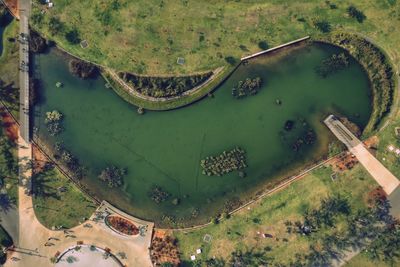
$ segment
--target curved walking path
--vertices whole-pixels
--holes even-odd
[[[88,245],[94,245],[100,248],[109,248],[114,255],[126,266],[137,266],[148,267],[152,266],[150,258],[149,250],[154,224],[150,222],[140,221],[135,221],[136,224],[147,225],[147,231],[143,236],[139,235],[131,237],[118,234],[105,225],[104,220],[98,220],[96,213],[86,222],[78,226],[66,231],[55,231],[45,228],[37,219],[34,212],[31,194],[31,183],[32,169],[30,168],[32,156],[32,146],[19,136],[18,140],[19,144],[18,156],[20,164],[20,182],[18,190],[19,204],[18,210],[19,216],[19,239],[16,243],[18,244],[13,253],[14,260],[10,259],[6,262],[5,266],[16,266],[20,267],[33,266],[43,267],[55,265],[49,260],[55,256],[57,252],[61,253],[71,247],[76,246],[78,241]],[[112,209],[112,213],[119,214],[120,211],[111,206],[107,206]],[[119,256],[119,253],[124,253],[124,256]],[[100,208],[105,208],[102,204]],[[125,216],[122,212],[121,216]]]

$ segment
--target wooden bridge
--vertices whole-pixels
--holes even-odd
[[[349,130],[343,124],[340,120],[333,115],[329,115],[324,121],[327,126],[340,141],[344,143],[351,153],[355,155],[358,160],[389,196],[398,187],[400,183],[398,179],[380,162],[373,156],[359,139]]]

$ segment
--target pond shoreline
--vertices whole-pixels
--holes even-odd
[[[276,165],[276,169],[275,166],[273,171],[271,170],[270,172],[271,167],[269,167],[265,170],[266,176],[264,175],[263,174],[261,178],[259,171],[256,177],[254,174],[251,174],[252,179],[248,181],[252,184],[249,184],[246,188],[246,192],[236,193],[234,195],[241,196],[240,199],[240,204],[250,201],[254,199],[254,197],[257,197],[265,192],[265,188],[266,189],[268,190],[277,186],[277,181],[281,182],[289,177],[287,176],[291,177],[294,175],[296,175],[305,169],[311,166],[315,165],[315,163],[320,161],[320,160],[326,156],[325,151],[323,155],[316,158],[313,155],[313,159],[307,163],[307,162],[304,163],[302,159],[301,161],[302,163],[297,164],[297,159],[296,161],[296,165],[284,166],[285,167]],[[71,89],[68,81],[70,74],[65,74],[65,76],[59,76],[64,78],[58,78],[55,76],[49,83],[49,79],[44,79],[45,83],[44,85],[47,89],[46,88],[44,92],[45,92],[50,89],[51,94],[55,94],[60,95],[67,94],[67,95],[73,92],[74,92],[80,95],[80,91],[81,92],[87,91],[83,88],[77,90],[79,91],[73,91],[75,90],[70,91]],[[216,101],[216,99],[220,99],[221,91],[225,91],[224,95],[228,98],[230,103],[232,101],[231,105],[235,104],[236,105],[242,105],[246,103],[252,103],[252,101],[259,99],[260,101],[259,97],[252,97],[247,100],[236,100],[232,99],[232,96],[230,96],[230,92],[226,92],[225,89],[231,85],[225,85],[225,87],[219,90],[217,90],[218,93],[215,99],[214,99],[197,104],[199,105],[194,105],[194,107],[188,108],[189,112],[194,108],[195,109],[196,109],[200,106],[204,106],[203,105],[207,106]],[[96,175],[95,174],[104,167],[95,167],[94,171],[93,167],[90,162],[92,161],[87,162],[85,157],[81,158],[79,152],[80,151],[76,152],[76,149],[70,147],[68,148],[67,146],[67,149],[72,149],[70,150],[73,154],[77,153],[76,155],[80,158],[82,159],[82,163],[86,164],[88,166],[92,169],[89,173],[95,178],[88,180],[84,179],[83,184],[88,185],[87,187],[90,188],[90,191],[94,192],[100,190],[101,185],[95,186],[93,188],[92,184],[96,182],[96,183],[100,183],[94,180],[98,180],[93,175]],[[40,108],[41,110],[38,114],[44,112],[50,108],[51,110],[55,108],[58,109],[59,107],[61,112],[67,112],[65,113],[67,120],[70,118],[75,117],[66,110],[65,109],[66,107],[63,108],[64,104],[60,106],[59,104],[62,104],[58,101],[56,102],[50,101],[53,102],[52,107],[46,107]],[[139,217],[144,218],[150,218],[154,219],[152,215],[147,216],[141,211],[138,213],[132,212],[132,209],[125,205],[125,204],[121,206],[117,204],[115,205],[122,209],[127,210],[129,214],[130,213],[139,215]],[[242,72],[244,68],[244,70],[251,71],[254,63],[256,67],[257,66],[261,66],[260,63],[266,61],[265,59],[260,60],[262,61],[256,60],[255,60],[251,62],[251,66],[242,66]],[[204,208],[206,209],[206,211],[201,211],[202,215],[196,220],[192,220],[190,221],[202,223],[200,222],[205,222],[206,221],[209,213],[207,210],[208,208]],[[151,117],[158,116],[162,116],[162,117],[166,116],[170,117],[169,113],[165,113],[159,112],[161,113],[149,113],[149,118],[145,117],[147,118],[140,119],[140,121],[145,121],[152,120]],[[310,47],[299,46],[299,48],[303,48],[305,52],[300,52],[303,51],[299,49],[295,49],[295,52],[296,51],[294,55],[301,55],[310,53],[313,49],[309,48]],[[65,81],[65,88],[51,89],[50,88],[54,87],[55,81]],[[215,196],[210,195],[210,197],[214,198],[214,197],[218,199],[218,203],[221,203],[221,206],[223,201],[228,200],[228,195],[231,196],[232,194],[228,191],[224,191],[228,194],[226,197],[219,201],[220,197],[221,196],[213,195]],[[100,85],[101,88],[101,81],[92,81],[88,80],[91,88],[95,83],[97,85],[92,88],[94,89]],[[176,225],[172,226],[173,228],[180,227],[183,223],[187,226],[187,217],[186,219],[186,223],[182,222],[184,221],[179,221]],[[186,193],[186,189],[176,195],[178,193],[173,193],[173,196],[176,197],[182,198],[183,197],[178,194],[182,194]],[[287,98],[284,98],[283,105],[284,109],[289,108],[287,101],[286,103]],[[100,199],[105,199],[110,200],[106,198],[103,198],[104,194],[100,193],[99,192],[100,196],[93,192],[94,195]],[[47,55],[43,55],[43,59],[41,59],[45,61],[39,62],[39,66],[46,62],[45,58],[47,58]],[[158,226],[159,226],[166,225],[159,220],[161,219],[155,219],[157,222]],[[194,200],[189,200],[189,203],[187,200],[183,200],[185,206],[190,204]],[[274,110],[278,108],[279,109],[283,107],[277,106],[276,104],[271,106]],[[321,155],[315,151],[316,147],[317,146],[314,146],[312,154],[316,156],[315,152],[316,154]],[[292,50],[288,50],[288,52],[283,53],[287,56],[283,56],[285,57],[289,56],[289,58],[291,53],[290,51]],[[273,58],[279,58],[278,63],[281,59],[281,54],[275,54],[277,56]],[[317,122],[314,120],[317,118],[313,118],[315,119],[311,120],[313,126],[315,126]],[[43,68],[47,70],[50,66],[50,69],[52,65],[47,65],[50,63],[46,63],[46,67]],[[269,87],[264,89],[263,91],[262,89],[260,94],[266,90],[266,92],[270,91]],[[94,97],[96,98],[98,97],[93,96],[94,91],[90,92],[90,97]],[[325,133],[318,138],[322,138],[324,141],[325,139]],[[120,164],[127,166],[132,166],[130,165],[126,165],[127,163],[123,161]],[[65,140],[66,144],[71,144],[72,141]],[[109,90],[103,89],[98,89],[102,92],[108,91]],[[274,176],[280,176],[275,179],[272,179],[271,175]],[[113,201],[113,200],[110,202],[114,203],[118,203],[119,201],[117,200]],[[134,164],[134,168],[133,170],[137,169],[139,167]],[[208,180],[205,178],[201,178],[202,182],[203,184],[204,182],[202,181]],[[123,143],[119,144],[118,142],[114,145],[124,145]],[[335,51],[335,49],[328,49],[328,51]],[[202,157],[206,156],[209,152],[206,152]],[[80,83],[86,84],[86,82],[80,82],[77,84],[82,84]],[[47,129],[43,128],[39,131],[44,131]],[[273,98],[269,98],[271,102],[272,100],[273,102],[274,97]],[[66,127],[67,132],[69,127],[67,124]],[[260,183],[256,181],[262,181],[260,180],[266,181]],[[323,142],[325,148],[325,144],[327,145],[326,141]],[[66,123],[68,124],[73,123],[67,121]],[[293,157],[295,156],[292,151],[291,153]],[[47,93],[45,93],[46,98],[48,98]],[[299,122],[297,122],[299,126],[301,125],[299,120]],[[264,171],[264,169],[260,167],[260,170]],[[153,176],[150,172],[148,176]],[[153,181],[157,184],[157,179]],[[177,183],[182,183],[181,179]],[[236,208],[238,206],[232,206],[232,208]],[[271,61],[270,60],[269,56],[267,61]],[[296,117],[292,117],[292,119],[296,119]],[[207,139],[207,143],[211,141]],[[144,153],[144,151],[140,151],[140,153]],[[236,190],[240,191],[240,187]],[[105,106],[102,104],[99,105],[105,107]],[[171,170],[169,170],[168,173],[169,175]],[[86,88],[90,91],[92,89]],[[157,115],[159,114],[166,114],[164,115]],[[124,141],[124,142],[129,140],[121,140]],[[153,158],[149,158],[149,159],[154,160]],[[291,171],[288,173],[289,168]],[[324,50],[321,48],[317,48],[322,50]],[[228,81],[228,84],[232,83]],[[282,94],[279,91],[278,94]],[[111,93],[107,93],[108,96]],[[318,129],[322,128],[318,126]],[[319,149],[318,149],[318,151],[323,151]],[[192,171],[188,172],[192,174]],[[129,177],[130,180],[133,177]],[[258,186],[255,186],[256,182]],[[41,61],[40,57],[38,60]],[[83,98],[86,93],[82,96]],[[129,106],[127,105],[121,105],[124,106]],[[80,79],[74,78],[75,79],[79,80]],[[118,103],[122,101],[117,101]],[[128,151],[126,151],[130,153],[132,152]],[[113,163],[115,164],[119,164],[119,163]],[[182,177],[177,177],[180,179]],[[84,182],[86,181],[91,181],[89,182]],[[196,199],[194,203],[195,205],[196,201]],[[135,205],[139,205],[138,207],[141,205],[137,204]],[[175,111],[178,112],[182,112],[180,111]],[[323,114],[319,115],[323,116]],[[264,178],[268,177],[268,179]],[[110,198],[114,199],[114,197]],[[136,117],[135,115],[132,116]],[[44,142],[47,143],[48,141]],[[165,168],[165,165],[164,167],[161,168]],[[217,180],[214,181],[218,182]],[[50,72],[49,75],[51,75]],[[65,99],[65,97],[62,98]],[[288,117],[285,118],[288,119]],[[42,119],[39,120],[42,121]],[[283,161],[282,164],[284,164]],[[146,189],[143,190],[146,191]],[[190,191],[189,194],[191,194]],[[205,214],[202,213],[205,212]],[[61,55],[63,54],[62,52]],[[267,83],[269,82],[268,80]],[[60,103],[58,104],[55,103]],[[50,153],[51,155],[51,150]],[[92,153],[94,152],[89,152]],[[308,156],[308,151],[307,154]],[[176,177],[171,177],[174,178]],[[143,206],[146,207],[148,206]],[[179,220],[181,219],[180,217]],[[254,187],[253,186],[254,183]]]

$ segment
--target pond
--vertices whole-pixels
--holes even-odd
[[[131,214],[163,224],[172,219],[182,223],[193,224],[206,221],[224,208],[247,198],[271,182],[294,174],[327,155],[328,145],[334,138],[321,121],[331,113],[344,115],[363,128],[368,122],[371,111],[369,81],[361,66],[352,59],[348,68],[323,78],[316,74],[315,68],[324,59],[343,50],[329,45],[313,44],[285,50],[258,58],[240,66],[214,93],[214,98],[209,97],[184,108],[163,112],[147,112],[143,115],[139,115],[136,108],[125,102],[110,89],[105,88],[105,81],[101,78],[89,80],[82,80],[71,75],[68,70],[68,61],[63,54],[55,49],[36,57],[36,71],[42,81],[41,102],[35,107],[35,132],[49,148],[59,141],[87,168],[87,177],[81,181],[101,199],[105,199]],[[247,159],[246,178],[239,177],[238,172],[232,172],[221,177],[202,175],[201,159],[233,149],[237,146],[245,150]],[[257,95],[239,99],[232,98],[232,87],[245,78],[261,76],[263,82],[262,87]],[[111,189],[97,178],[101,170],[110,165],[127,168],[123,186],[118,189]],[[49,136],[44,122],[46,111],[59,110],[64,115],[63,126],[65,130],[56,137]],[[154,185],[160,186],[170,194],[170,199],[157,205],[148,195]],[[310,145],[303,144],[298,151],[293,151],[293,144],[310,129],[316,133],[316,141]],[[283,128],[288,120],[294,121],[294,127],[289,132]],[[59,81],[65,85],[61,88],[55,86]],[[175,198],[179,198],[179,204],[171,202]]]

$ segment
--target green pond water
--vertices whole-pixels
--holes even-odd
[[[227,81],[214,92],[214,98],[207,98],[185,108],[163,112],[148,112],[144,115],[138,115],[135,107],[125,102],[110,89],[105,88],[105,81],[100,78],[93,80],[82,80],[71,75],[68,70],[68,62],[61,53],[53,49],[48,54],[36,56],[37,72],[43,84],[42,98],[35,111],[35,126],[37,135],[51,147],[57,141],[61,141],[80,161],[88,170],[88,177],[81,181],[101,199],[105,199],[136,216],[160,222],[162,215],[174,216],[177,221],[193,224],[207,220],[224,206],[228,200],[233,201],[239,197],[245,199],[261,189],[272,180],[293,175],[301,169],[327,155],[328,145],[333,138],[321,121],[331,112],[344,115],[363,128],[368,122],[371,111],[369,82],[360,65],[352,60],[348,68],[325,78],[317,76],[314,69],[324,58],[341,51],[339,48],[319,43],[276,53],[253,60],[247,65],[240,66]],[[201,173],[200,160],[206,156],[219,154],[236,146],[245,149],[248,165],[246,178],[239,178],[237,171],[221,177],[207,177]],[[238,100],[232,97],[231,89],[239,80],[257,76],[263,77],[263,87],[257,95]],[[97,178],[101,170],[110,164],[126,168],[128,172],[121,189],[111,189]],[[64,132],[55,138],[48,136],[44,122],[45,112],[56,109],[64,114]],[[316,132],[317,138],[313,145],[303,145],[298,152],[293,151],[292,146],[296,139],[302,136],[309,126]],[[159,185],[171,194],[170,199],[161,204],[154,203],[147,195],[153,185]],[[286,120],[296,121],[293,131],[284,131]],[[176,197],[181,200],[179,205],[172,205],[171,200]],[[60,89],[54,85],[60,80],[65,85]],[[276,105],[276,99],[281,99],[282,105]]]

